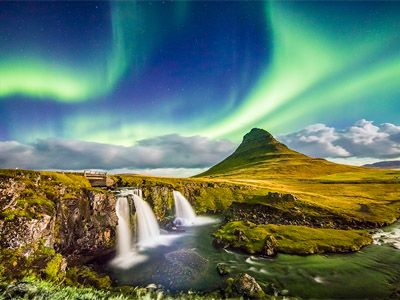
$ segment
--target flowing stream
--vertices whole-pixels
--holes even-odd
[[[197,290],[201,291],[217,289],[226,277],[219,276],[215,268],[218,263],[223,262],[232,267],[231,277],[240,272],[245,272],[256,278],[260,285],[265,288],[272,283],[280,290],[287,289],[290,295],[308,299],[350,299],[383,298],[389,296],[394,285],[400,286],[400,250],[395,248],[400,244],[400,222],[380,230],[374,236],[375,242],[355,253],[301,256],[280,254],[273,258],[262,258],[245,254],[241,254],[226,250],[217,250],[212,245],[212,233],[216,231],[222,221],[216,217],[197,217],[199,221],[193,226],[183,227],[184,231],[167,243],[160,243],[157,247],[145,248],[138,255],[143,258],[131,267],[125,268],[119,268],[107,263],[109,258],[98,262],[103,269],[119,285],[140,285],[145,286],[151,283],[160,284],[171,291],[188,290]]]

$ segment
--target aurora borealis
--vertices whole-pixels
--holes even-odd
[[[39,142],[56,140],[108,144],[124,147],[141,146],[149,140],[153,146],[166,139],[157,139],[164,136],[186,138],[200,135],[208,140],[195,140],[204,152],[206,145],[222,145],[220,156],[226,155],[252,127],[261,127],[276,135],[291,133],[316,123],[343,131],[363,119],[381,123],[400,124],[400,30],[400,2],[384,2],[242,1],[152,1],[94,2],[88,1],[0,2],[0,167],[11,167],[5,154],[11,145],[44,145]],[[172,168],[202,168],[219,160],[219,155],[204,163],[167,165]],[[146,169],[146,165],[128,161],[126,169]],[[148,168],[156,169],[157,165],[149,164]],[[396,134],[387,134],[396,141]],[[123,168],[123,163],[118,163],[118,168]],[[59,168],[51,165],[45,168]]]

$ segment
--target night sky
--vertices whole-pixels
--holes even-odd
[[[0,2],[0,167],[7,168],[124,170],[165,175],[187,176],[212,165],[232,152],[244,134],[254,127],[264,128],[291,147],[310,155],[354,162],[400,158],[400,39],[400,2],[333,2],[191,1],[138,1],[110,2],[72,1],[68,2],[36,1],[10,2]]]

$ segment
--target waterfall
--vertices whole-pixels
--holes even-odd
[[[130,213],[128,202],[126,197],[118,197],[116,205],[116,213],[118,218],[117,233],[117,257],[122,257],[130,255],[131,245],[131,234],[132,236],[130,225]]]
[[[136,210],[137,226],[137,244],[140,246],[150,246],[156,244],[158,239],[160,235],[160,230],[155,216],[153,212],[148,203],[141,199],[137,194],[133,194],[133,197]]]
[[[142,190],[140,189],[134,189],[133,192],[134,195],[136,195],[142,199],[143,199],[142,192]]]
[[[186,226],[194,224],[194,223],[196,219],[196,215],[193,209],[188,201],[181,193],[177,191],[173,191],[174,200],[175,202],[176,218],[174,222],[177,225],[186,225]]]
[[[140,198],[144,198],[142,196],[142,190],[140,188],[137,188],[133,189],[129,189],[121,190],[119,194],[122,197],[126,197],[130,195],[133,196],[131,195],[136,195],[140,197]]]

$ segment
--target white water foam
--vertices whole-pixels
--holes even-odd
[[[400,250],[400,228],[394,228],[393,230],[385,232],[386,231],[380,230],[376,232],[376,233],[371,236],[374,240],[373,242],[375,245],[390,244],[395,248]]]

